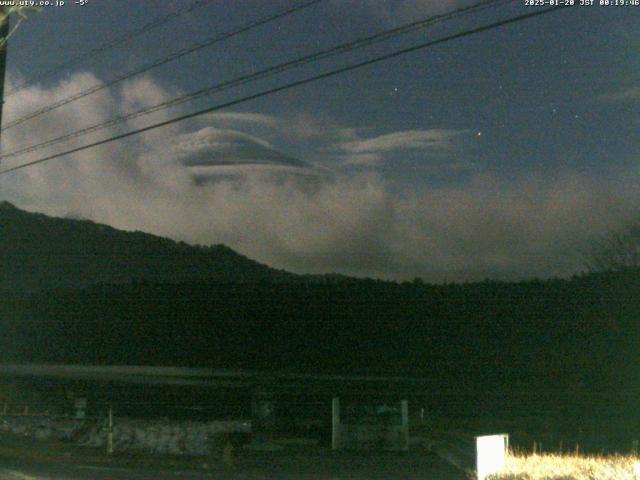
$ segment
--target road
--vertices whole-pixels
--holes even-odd
[[[212,474],[207,472],[183,471],[145,471],[115,467],[71,466],[28,466],[23,465],[0,468],[0,480],[113,480],[117,479],[134,480],[149,480],[153,479],[162,480],[193,479],[198,480],[215,478]]]
[[[327,454],[323,452],[278,452],[265,455],[252,456],[237,461],[233,468],[216,467],[210,470],[145,470],[76,464],[72,465],[44,465],[26,464],[4,459],[0,460],[0,480],[168,480],[191,479],[265,480],[280,479],[303,480],[429,480],[465,480],[465,475],[436,457],[422,452],[402,454],[359,454],[351,453]]]

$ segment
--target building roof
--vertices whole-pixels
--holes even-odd
[[[410,392],[416,394],[427,389],[427,380],[415,377],[393,376],[358,375],[305,374],[286,372],[272,372],[224,369],[159,366],[85,365],[46,364],[0,364],[0,378],[15,378],[58,381],[75,381],[103,383],[168,386],[190,386],[213,387],[227,389],[238,388],[261,392],[270,391],[276,393],[323,393],[356,391],[383,394]]]

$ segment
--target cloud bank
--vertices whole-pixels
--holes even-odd
[[[639,194],[627,172],[610,172],[606,179],[575,172],[522,172],[516,179],[479,171],[465,179],[445,186],[413,181],[411,189],[401,189],[374,167],[405,151],[424,153],[425,162],[435,155],[453,163],[465,160],[456,143],[468,133],[451,129],[392,131],[372,135],[368,126],[338,126],[325,119],[271,116],[252,112],[227,112],[214,114],[0,177],[1,197],[26,209],[55,215],[87,218],[128,230],[141,230],[193,243],[206,244],[223,243],[260,262],[302,273],[332,272],[397,279],[423,278],[435,282],[477,280],[488,277],[504,279],[569,275],[583,268],[582,247],[595,237],[636,217]],[[151,77],[124,84],[118,91],[103,92],[51,113],[26,127],[3,132],[3,144],[8,150],[55,136],[170,97]],[[13,96],[7,106],[7,115],[14,118],[98,81],[91,74],[78,74],[51,90],[31,88]],[[96,139],[169,117],[165,111],[92,136]],[[355,156],[375,156],[370,168],[356,171],[346,168]],[[20,162],[34,159],[54,149],[23,157]],[[17,163],[18,159],[5,162],[5,167]],[[67,148],[89,140],[73,141]]]

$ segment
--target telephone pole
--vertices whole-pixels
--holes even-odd
[[[0,148],[1,146],[2,119],[2,115],[4,103],[4,89],[6,68],[7,52],[10,23],[10,18],[7,14],[0,27],[0,40],[5,39],[2,46],[0,48]]]

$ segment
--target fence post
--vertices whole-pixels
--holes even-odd
[[[332,398],[332,449],[335,450],[340,448],[340,401],[338,397]]]
[[[402,400],[401,403],[402,432],[403,436],[403,442],[402,449],[406,451],[409,449],[409,421],[408,404],[408,400]]]
[[[113,410],[111,404],[109,407],[108,419],[107,440],[107,452],[109,455],[113,454]]]

